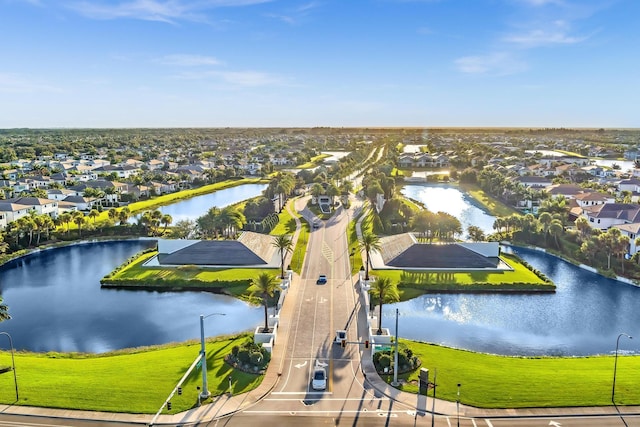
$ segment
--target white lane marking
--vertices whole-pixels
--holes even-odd
[[[488,419],[486,419],[485,422],[487,423],[488,427],[494,427],[490,420]]]
[[[308,361],[305,360],[303,363],[299,363],[295,365],[294,366],[294,367],[299,369],[305,366],[306,366]]]

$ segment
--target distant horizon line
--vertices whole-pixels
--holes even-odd
[[[316,126],[173,126],[169,127],[159,126],[143,126],[131,127],[127,126],[119,127],[86,127],[82,126],[76,127],[20,127],[0,128],[0,131],[17,130],[87,130],[91,129],[108,130],[156,129],[378,129],[401,129],[418,130],[422,129],[445,130],[453,129],[476,130],[592,130],[596,131],[601,130],[638,131],[640,127],[604,127],[600,126],[592,127],[522,126],[321,126]]]

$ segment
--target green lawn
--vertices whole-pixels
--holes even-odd
[[[448,348],[430,344],[401,340],[399,344],[408,346],[422,361],[422,367],[429,369],[431,382],[437,369],[437,397],[452,401],[456,401],[457,383],[461,383],[461,402],[468,405],[487,408],[561,407],[566,406],[607,406],[611,404],[611,394],[614,357],[608,356],[569,358],[535,358],[498,356]],[[640,357],[634,356],[624,357],[619,355],[616,379],[616,400],[617,404],[634,405],[640,404],[640,389],[637,385],[637,373],[640,369]],[[408,382],[399,388],[417,394],[419,369],[414,372],[398,376]]]
[[[422,293],[427,293],[437,291],[455,291],[459,292],[476,291],[554,291],[556,286],[546,282],[523,264],[514,256],[507,254],[501,254],[502,259],[512,267],[514,271],[488,272],[463,272],[455,273],[447,271],[443,272],[432,271],[418,272],[412,272],[401,270],[372,270],[371,274],[378,277],[387,277],[399,285],[402,300],[407,300],[413,298]]]
[[[142,264],[158,253],[154,251],[142,255],[137,259],[113,274],[104,278],[103,283],[111,285],[133,287],[138,286],[142,288],[182,289],[186,290],[190,289],[214,288],[218,292],[223,292],[238,297],[246,298],[246,289],[250,284],[250,280],[258,276],[265,269],[235,268],[203,268],[195,266],[185,266],[180,268],[142,267]],[[279,269],[271,269],[274,275],[279,274]]]
[[[472,197],[483,206],[484,210],[488,212],[491,215],[498,217],[510,216],[514,213],[520,213],[520,212],[508,206],[486,193],[476,185],[462,184],[461,183],[460,188]]]
[[[321,163],[324,158],[331,157],[331,155],[327,154],[321,154],[317,156],[312,157],[310,161],[296,167],[300,169],[309,169],[314,167]]]
[[[200,342],[177,344],[148,349],[133,349],[106,355],[67,353],[16,353],[15,362],[20,398],[18,405],[129,413],[155,413],[160,407],[199,354]],[[228,391],[228,376],[231,375],[235,393],[244,393],[261,384],[263,376],[247,374],[234,369],[223,361],[224,356],[231,352],[232,347],[252,337],[245,335],[220,338],[207,344],[207,366],[209,390],[214,397]],[[202,375],[200,370],[194,370],[183,385],[183,394],[172,399],[172,413],[182,412],[193,407],[197,402],[197,386],[202,386]],[[0,374],[0,403],[15,404],[15,391],[12,371]],[[0,357],[4,365],[10,361],[10,353],[2,351]]]

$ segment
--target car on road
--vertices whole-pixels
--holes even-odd
[[[327,276],[325,275],[319,275],[318,280],[317,278],[316,284],[326,284],[327,282]]]
[[[316,366],[313,371],[312,388],[314,390],[326,390],[327,382],[327,376],[325,368],[320,366]]]
[[[320,227],[320,221],[316,219],[316,220],[313,221],[313,228],[316,229]]]

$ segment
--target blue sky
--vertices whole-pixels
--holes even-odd
[[[434,126],[640,127],[640,1],[634,0],[81,0],[0,0],[0,128],[29,127],[157,127]]]

